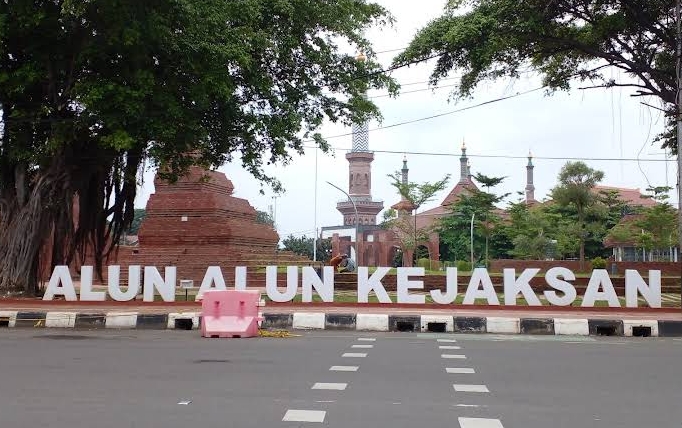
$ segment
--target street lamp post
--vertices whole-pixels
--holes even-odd
[[[470,247],[471,267],[472,271],[474,268],[474,249],[473,242],[474,244],[473,237],[474,225],[475,211],[472,215],[470,225]]]
[[[327,184],[328,184],[340,191],[347,196],[348,200],[352,203],[355,213],[355,237],[356,261],[359,265],[359,248],[358,231],[359,219],[357,207],[355,203],[349,194],[344,190],[328,181],[327,180]]]

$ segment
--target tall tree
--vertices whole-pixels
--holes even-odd
[[[461,194],[457,200],[450,207],[450,213],[439,220],[438,231],[440,238],[448,250],[448,255],[467,255],[473,253],[475,258],[470,261],[474,264],[476,260],[485,259],[486,245],[492,233],[500,223],[499,216],[495,213],[496,205],[504,197],[473,189],[470,194]],[[473,243],[471,238],[472,216],[473,218]],[[493,250],[493,255],[497,254]]]
[[[421,183],[411,182],[403,183],[401,173],[402,172],[398,171],[388,175],[391,180],[391,185],[398,191],[399,195],[409,203],[414,211],[411,220],[407,217],[401,217],[396,214],[391,223],[397,232],[402,245],[404,246],[404,250],[412,250],[415,254],[420,242],[426,241],[433,228],[430,226],[419,228],[417,221],[418,210],[426,203],[432,200],[437,193],[445,189],[450,179],[449,173],[442,179],[432,183],[428,182]],[[403,264],[408,263],[407,259],[403,257]]]
[[[28,294],[36,291],[41,250],[47,244],[53,249],[50,264],[67,264],[92,252],[99,274],[104,260],[133,220],[137,178],[145,164],[159,166],[162,176],[173,181],[191,165],[214,167],[237,160],[260,181],[281,189],[280,183],[262,170],[265,164],[288,163],[292,152],[302,153],[304,142],[311,138],[325,151],[329,147],[317,132],[325,120],[347,124],[379,115],[376,107],[363,96],[368,88],[397,88],[373,58],[373,51],[362,34],[368,27],[386,24],[392,19],[383,8],[366,0],[322,2],[315,0],[149,0],[53,1],[14,0],[0,2],[0,116],[4,130],[0,134],[0,289],[24,289]],[[366,52],[368,60],[359,62],[339,49],[344,42]]]
[[[676,34],[675,2],[670,0],[607,0],[593,1],[571,0],[449,0],[442,15],[417,33],[406,50],[396,57],[395,64],[438,57],[431,78],[433,85],[453,71],[464,73],[456,90],[460,96],[469,96],[481,82],[506,77],[516,78],[530,68],[543,75],[543,83],[549,90],[568,90],[577,81],[589,81],[588,87],[610,88],[620,86],[632,88],[635,96],[653,96],[658,98],[672,114],[676,111],[676,77],[675,68]],[[617,81],[609,70],[609,66],[622,70],[627,77]],[[675,138],[667,138],[664,145],[675,148]]]
[[[586,214],[588,209],[593,206],[598,199],[593,190],[596,185],[602,180],[604,175],[602,171],[592,169],[583,162],[567,162],[562,168],[558,176],[558,185],[551,192],[552,199],[562,206],[571,206],[576,210],[578,230],[580,268],[584,269],[585,253],[585,241],[587,237],[586,218]]]
[[[486,192],[493,197],[493,205],[500,202],[510,194],[507,194],[496,196],[491,193],[490,189],[502,183],[506,177],[490,177],[480,173],[477,173],[473,178],[486,188]],[[485,245],[485,262],[487,267],[489,261],[489,242],[493,232],[498,222],[489,221],[490,213],[485,211],[482,225],[486,240]],[[493,217],[494,220],[497,217]]]

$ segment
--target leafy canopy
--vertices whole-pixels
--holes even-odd
[[[362,33],[369,27],[391,23],[391,17],[383,7],[365,0],[101,0],[95,1],[61,0],[42,1],[16,0],[0,2],[0,181],[0,287],[30,288],[36,281],[38,255],[47,238],[55,242],[51,264],[68,264],[78,252],[84,257],[86,247],[93,246],[97,267],[133,219],[138,176],[146,166],[158,166],[164,178],[175,179],[192,164],[215,168],[229,162],[239,161],[256,179],[281,191],[281,183],[264,171],[267,164],[288,164],[293,153],[302,153],[305,141],[314,141],[325,151],[329,147],[317,132],[325,120],[344,123],[380,116],[376,106],[363,96],[368,88],[388,88],[392,93],[397,87],[373,59],[373,51]],[[358,61],[340,46],[366,52],[367,61]],[[74,199],[81,211],[73,211]]]
[[[457,91],[458,96],[468,97],[480,82],[506,77],[516,78],[530,70],[538,71],[543,77],[543,85],[551,91],[570,89],[574,81],[589,81],[588,87],[605,87],[626,86],[632,88],[635,96],[651,95],[657,98],[672,112],[675,104],[675,21],[674,0],[449,0],[441,16],[419,31],[406,50],[394,59],[396,64],[427,59],[439,55],[430,79],[434,85],[453,71],[463,72]],[[627,78],[621,81],[615,80],[607,69],[610,65],[623,71]],[[664,142],[674,148],[674,138],[669,138]]]

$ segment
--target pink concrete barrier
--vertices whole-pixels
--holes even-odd
[[[201,325],[202,337],[239,338],[258,336],[258,323],[263,319],[259,313],[260,299],[260,292],[255,290],[212,290],[204,293],[202,304],[202,320]]]

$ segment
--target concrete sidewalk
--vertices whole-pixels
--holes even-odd
[[[678,309],[656,309],[644,308],[630,309],[537,307],[445,306],[434,305],[328,304],[280,304],[270,303],[262,309],[264,316],[262,328],[386,331],[432,331],[517,334],[596,335],[682,337],[682,312]],[[29,300],[0,301],[0,327],[28,327],[101,328],[176,329],[197,329],[200,324],[201,305],[196,302],[153,303],[127,302],[123,303],[103,302],[78,302]]]

